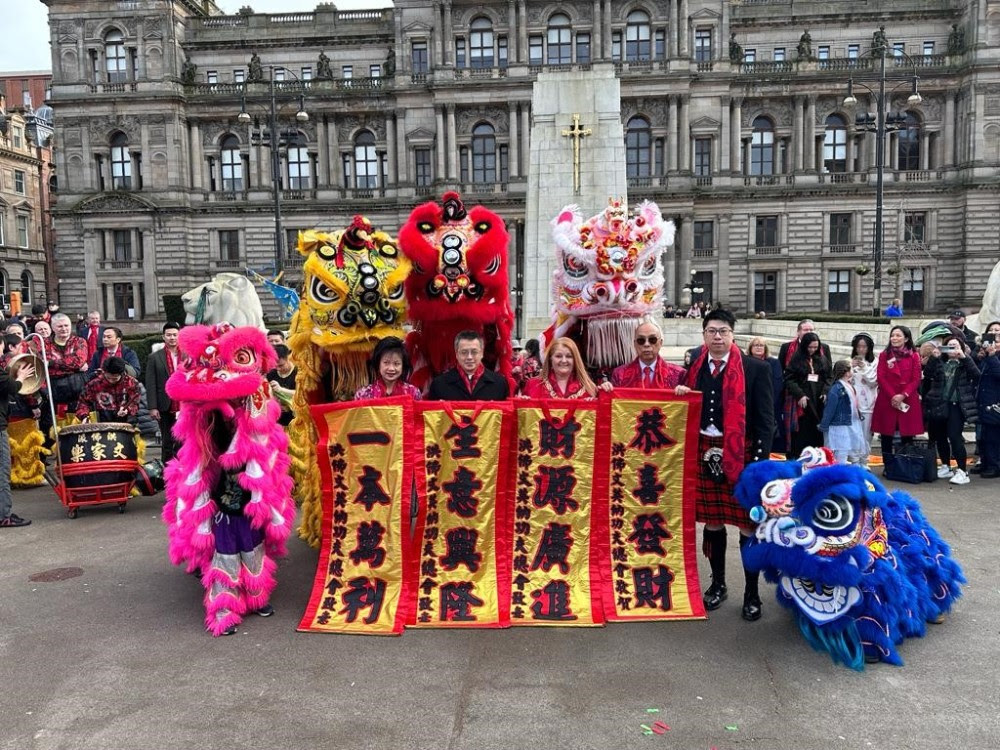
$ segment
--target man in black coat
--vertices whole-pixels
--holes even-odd
[[[779,350],[778,359],[783,369],[787,367],[798,345],[802,338],[806,333],[815,332],[815,325],[813,321],[809,319],[804,319],[799,322],[797,326],[796,339],[783,343]],[[831,368],[833,363],[829,346],[821,342],[820,346],[824,357],[831,363]]]
[[[704,593],[703,600],[707,610],[717,609],[728,596],[725,576],[726,524],[739,527],[741,551],[749,542],[756,525],[732,494],[734,486],[745,463],[768,459],[774,432],[774,408],[771,369],[767,362],[743,354],[734,343],[735,317],[728,310],[711,310],[703,320],[704,347],[692,362],[684,385],[678,386],[675,393],[682,395],[696,389],[703,397],[699,440],[696,491],[696,520],[705,524],[703,548],[712,568],[712,583]],[[744,568],[745,584],[742,618],[753,622],[761,617],[762,610],[758,587],[759,574]],[[746,403],[740,404],[740,389]]]
[[[165,390],[167,380],[180,363],[178,344],[179,324],[168,321],[162,328],[164,348],[150,354],[147,360],[145,380],[147,399],[150,416],[159,422],[162,442],[161,458],[165,464],[175,456],[178,446],[172,434],[172,428],[176,421],[177,407]]]
[[[454,343],[458,366],[432,379],[426,400],[469,401],[502,401],[509,397],[509,386],[505,377],[486,368],[482,363],[484,344],[482,336],[475,331],[468,330],[458,333]]]

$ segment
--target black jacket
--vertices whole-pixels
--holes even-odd
[[[452,369],[432,379],[426,400],[468,401],[502,401],[509,398],[509,388],[506,378],[489,369],[485,369],[476,384],[471,395],[462,379],[464,376],[456,369]]]
[[[148,409],[164,412],[170,410],[171,400],[164,389],[169,376],[166,359],[167,353],[165,347],[149,355],[146,366],[145,383],[147,393]]]
[[[959,367],[955,374],[955,387],[957,391],[959,406],[966,421],[972,423],[977,422],[978,412],[976,397],[981,374],[973,356],[968,355],[959,361]],[[930,419],[931,412],[945,399],[944,386],[944,363],[941,357],[930,357],[923,367],[921,389],[925,419]]]
[[[21,382],[9,376],[6,367],[0,367],[0,430],[6,430],[8,422],[8,418],[9,402],[11,398],[19,393],[21,388]]]

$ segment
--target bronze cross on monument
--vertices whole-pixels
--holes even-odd
[[[580,194],[580,142],[582,137],[593,135],[590,128],[584,129],[580,127],[580,115],[577,113],[573,113],[573,128],[562,130],[562,136],[573,138],[574,168],[574,194]]]

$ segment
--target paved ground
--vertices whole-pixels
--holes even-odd
[[[840,668],[806,646],[788,615],[766,598],[764,619],[752,625],[740,620],[737,595],[707,622],[619,625],[598,629],[525,629],[461,632],[419,631],[396,638],[299,634],[294,631],[307,599],[317,553],[296,540],[283,566],[272,619],[250,618],[237,636],[213,640],[203,632],[199,582],[168,565],[159,498],[134,499],[123,516],[110,506],[91,510],[70,521],[48,488],[16,492],[15,511],[35,522],[26,529],[0,529],[0,719],[0,749],[85,750],[132,748],[325,748],[342,749],[644,748],[805,750],[835,748],[968,750],[1000,747],[997,651],[1000,616],[999,557],[996,516],[1000,482],[982,480],[959,489],[942,482],[918,488],[927,513],[954,548],[971,581],[953,616],[923,639],[904,645],[905,668],[878,665],[860,674]],[[60,568],[79,568],[79,576],[51,582],[32,581],[33,576]],[[645,736],[640,725],[659,720],[671,728],[664,735]],[[738,571],[738,554],[732,549],[730,568]]]

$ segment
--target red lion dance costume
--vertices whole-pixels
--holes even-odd
[[[409,317],[416,327],[405,339],[415,369],[410,382],[423,389],[432,378],[455,366],[454,336],[464,330],[474,330],[484,337],[484,364],[511,380],[511,334],[513,326],[513,313],[510,305],[507,267],[509,238],[502,218],[482,206],[475,206],[467,212],[458,193],[444,193],[442,206],[432,201],[416,207],[399,233],[399,247],[412,263],[413,268],[405,283]]]
[[[274,557],[283,556],[296,510],[291,495],[287,437],[278,422],[280,407],[271,396],[264,374],[275,366],[275,355],[262,332],[254,328],[234,328],[226,322],[210,326],[189,326],[180,331],[179,345],[185,363],[167,380],[166,391],[181,405],[174,431],[182,446],[165,471],[167,502],[161,515],[168,528],[170,561],[185,564],[187,572],[200,571],[205,591],[206,628],[215,636],[232,634],[247,612],[271,613],[267,602],[276,582]]]

